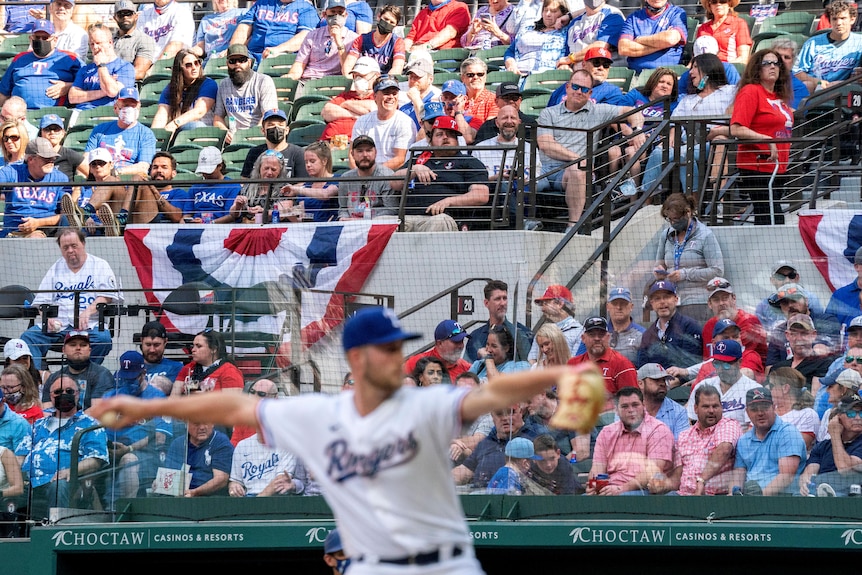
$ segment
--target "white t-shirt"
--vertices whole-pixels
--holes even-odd
[[[195,33],[195,24],[192,13],[188,4],[182,4],[178,2],[172,2],[159,14],[155,9],[154,5],[149,5],[139,12],[137,28],[153,39],[158,49],[159,57],[170,42],[179,42],[188,47],[193,46]]]
[[[274,480],[278,474],[287,473],[293,478],[296,470],[296,457],[284,451],[272,449],[260,443],[257,433],[238,442],[234,451],[230,476],[230,480],[241,483],[245,487],[247,495],[256,496]]]
[[[37,307],[44,303],[55,304],[59,306],[57,319],[63,324],[63,329],[71,328],[74,317],[74,293],[67,290],[82,290],[79,304],[81,311],[90,305],[99,295],[122,303],[123,297],[113,271],[107,261],[88,253],[85,262],[77,274],[71,271],[63,258],[58,259],[49,269],[38,288],[41,293],[36,294],[32,306]],[[92,314],[87,329],[94,329],[98,322],[98,314]]]
[[[695,392],[700,386],[710,385],[719,391],[723,412],[723,417],[735,419],[744,429],[751,423],[746,411],[746,397],[748,390],[762,386],[758,382],[742,375],[738,381],[728,389],[726,393],[721,392],[720,379],[716,376],[705,379],[693,387],[686,409],[690,420],[698,420],[694,410]]]
[[[258,408],[260,426],[267,445],[296,454],[320,484],[322,492],[333,512],[348,556],[395,558],[425,552],[448,545],[458,545],[469,550],[471,541],[452,477],[448,452],[451,441],[461,434],[460,404],[469,389],[450,386],[433,386],[429,388],[401,388],[372,412],[363,417],[357,412],[352,391],[331,395],[313,394],[283,399],[261,401]],[[482,573],[477,564],[476,573]]]
[[[408,150],[415,139],[416,133],[415,125],[407,115],[398,110],[390,120],[383,121],[379,120],[376,110],[357,118],[352,131],[351,141],[360,135],[368,135],[375,141],[377,150],[377,163],[382,164],[392,159],[395,155],[394,150],[399,149]]]
[[[496,180],[503,157],[504,150],[487,150],[477,149],[473,151],[472,155],[486,165],[490,178]],[[517,156],[516,151],[517,143],[517,139],[512,142],[502,142],[496,137],[476,143],[476,147],[503,146],[508,145],[512,147],[512,150],[506,150],[505,160],[505,169],[510,170],[515,163]],[[528,164],[531,152],[530,143],[524,142],[524,161]],[[536,165],[537,173],[541,174],[542,172],[540,159],[536,156]],[[529,178],[529,164],[525,172],[525,179]]]

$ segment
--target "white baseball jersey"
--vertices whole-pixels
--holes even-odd
[[[258,435],[255,434],[238,442],[234,451],[230,476],[230,480],[241,483],[245,488],[248,496],[256,496],[274,480],[276,476],[282,473],[288,473],[293,479],[296,468],[296,458],[292,454],[279,450],[275,450],[260,443]]]
[[[364,418],[356,411],[352,391],[330,396],[317,394],[259,402],[258,416],[266,444],[295,454],[311,470],[335,516],[346,552],[352,558],[365,557],[366,561],[354,561],[350,570],[359,573],[403,572],[407,568],[412,573],[483,573],[473,555],[471,540],[452,478],[448,451],[450,443],[461,431],[460,404],[469,389],[450,386],[433,386],[429,388],[402,388]],[[376,558],[398,558],[454,546],[460,546],[464,551],[459,557],[427,566],[428,570],[385,564],[373,565]]]
[[[37,293],[32,304],[36,307],[44,303],[57,304],[59,308],[57,319],[61,321],[64,329],[71,326],[74,318],[74,294],[71,290],[83,290],[79,302],[81,311],[90,305],[97,297],[102,296],[117,301],[122,301],[122,294],[119,290],[115,275],[107,261],[88,253],[84,264],[77,273],[71,271],[63,258],[58,259],[48,271],[42,280],[38,289],[41,293]],[[98,322],[98,314],[92,314],[87,329],[94,329]]]
[[[749,390],[761,386],[758,382],[742,375],[738,381],[728,389],[726,393],[722,392],[719,378],[715,376],[703,380],[693,387],[686,408],[690,419],[696,421],[697,417],[694,411],[695,392],[701,385],[711,385],[719,391],[724,417],[733,419],[740,423],[743,429],[750,424],[750,420],[745,409],[746,403],[746,395]]]
[[[152,38],[157,46],[159,56],[163,51],[170,42],[181,42],[185,47],[190,47],[194,44],[195,25],[192,13],[187,4],[172,2],[158,13],[154,5],[150,5],[139,12],[137,27],[148,36]]]

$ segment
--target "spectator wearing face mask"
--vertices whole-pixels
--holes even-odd
[[[303,148],[294,144],[286,142],[289,129],[287,116],[283,110],[272,110],[265,113],[261,125],[261,130],[266,139],[265,143],[254,147],[249,150],[240,175],[245,179],[251,176],[256,160],[265,152],[270,150],[281,153],[284,170],[288,170],[291,174],[284,177],[309,177],[305,168],[305,162]]]
[[[138,90],[133,87],[125,87],[119,93],[113,109],[119,118],[99,124],[93,128],[84,152],[89,152],[98,148],[105,148],[111,155],[117,175],[128,174],[147,174],[156,150],[156,138],[151,129],[138,122],[140,111],[140,98]]]

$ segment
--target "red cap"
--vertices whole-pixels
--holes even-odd
[[[432,129],[436,129],[439,128],[454,131],[461,134],[461,132],[456,121],[453,117],[447,116],[438,116],[435,120]]]
[[[593,47],[586,51],[584,58],[584,62],[593,59],[604,59],[612,61],[613,59],[611,52],[607,48],[601,47]]]
[[[562,285],[555,284],[549,286],[541,298],[536,298],[534,302],[538,303],[545,300],[556,299],[561,299],[568,303],[572,303],[573,297],[569,289]]]

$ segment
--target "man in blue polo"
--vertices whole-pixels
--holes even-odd
[[[113,105],[119,119],[101,123],[93,128],[85,149],[86,152],[99,148],[106,148],[112,157],[114,166],[118,174],[147,174],[156,150],[156,138],[151,129],[138,122],[140,111],[140,95],[135,86],[123,87]]]
[[[659,67],[680,64],[687,38],[687,18],[685,10],[672,4],[667,0],[644,0],[643,8],[629,14],[624,23],[619,37],[618,54],[627,57],[627,66],[638,74],[645,69],[654,69]]]
[[[310,31],[317,27],[319,16],[314,6],[306,0],[260,0],[253,5],[239,20],[229,44],[247,44],[249,50],[256,60],[285,53],[293,53],[297,52],[306,36]]]
[[[65,105],[67,96],[81,64],[74,55],[56,49],[57,40],[53,24],[46,20],[37,20],[30,33],[31,49],[15,56],[0,81],[0,106],[11,96],[20,96],[26,101],[28,109],[38,109],[51,106]]]
[[[0,237],[35,238],[46,238],[48,229],[57,225],[60,219],[59,198],[72,190],[67,186],[40,186],[41,183],[61,183],[69,181],[65,174],[54,168],[54,162],[59,155],[47,139],[38,137],[27,145],[24,162],[11,164],[0,169],[0,182],[16,182],[25,184],[5,189],[5,212],[3,218],[3,227],[0,231]]]
[[[135,69],[132,64],[118,57],[115,51],[111,31],[106,27],[92,27],[89,32],[89,44],[92,55],[92,62],[79,69],[68,95],[70,103],[80,110],[89,109],[100,106],[113,104],[123,87],[135,87]]]

